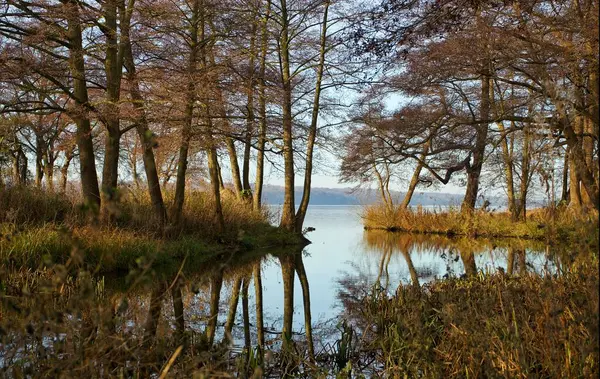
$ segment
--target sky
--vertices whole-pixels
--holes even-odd
[[[332,154],[321,151],[320,156],[321,158],[319,162],[315,164],[315,171],[312,176],[312,188],[353,188],[357,183],[339,183],[339,169],[341,161]],[[266,162],[265,184],[280,186],[284,186],[283,166],[277,168]],[[464,194],[464,188],[451,183],[447,184],[449,185],[427,188],[426,192],[436,192],[458,194]],[[231,182],[231,173],[229,165],[223,165],[223,178],[225,182]],[[404,191],[408,186],[408,180],[403,183],[396,183],[392,185],[390,189],[400,191]],[[304,179],[304,172],[302,171],[295,176],[295,186],[302,186]],[[251,182],[254,182],[255,175],[254,166],[252,163],[250,175]],[[374,177],[371,188],[375,188],[376,183]],[[423,188],[418,188],[418,190],[426,190]],[[222,164],[227,163],[222,160]]]

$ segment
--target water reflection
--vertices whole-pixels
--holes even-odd
[[[311,273],[305,266],[305,260],[313,259],[302,249],[276,252],[242,261],[211,265],[190,272],[182,271],[167,277],[156,273],[132,288],[111,287],[111,281],[105,281],[101,296],[96,293],[97,309],[110,308],[110,317],[92,317],[95,303],[86,303],[88,308],[70,314],[74,328],[64,333],[80,335],[82,341],[99,341],[101,337],[139,342],[139,351],[156,349],[160,344],[180,349],[178,354],[202,356],[201,352],[212,352],[211,358],[196,360],[193,364],[221,370],[238,372],[242,376],[259,375],[276,377],[310,372],[317,366],[329,366],[333,371],[342,369],[352,358],[352,347],[358,340],[355,330],[361,331],[358,319],[352,317],[366,298],[396,292],[405,284],[417,289],[429,281],[450,276],[474,277],[481,271],[501,271],[509,275],[545,274],[558,276],[570,263],[558,249],[538,242],[454,239],[437,236],[394,234],[382,232],[367,232],[362,237],[363,255],[349,264],[346,273],[334,273],[338,288],[314,288],[310,287]],[[328,306],[339,308],[339,318],[326,322],[313,322],[311,310],[311,295],[315,292],[332,291],[339,302]],[[7,351],[18,346],[4,338],[0,351],[4,371],[21,353]],[[144,375],[157,372],[174,353],[152,357],[158,362],[139,370]],[[283,308],[266,307],[264,303],[272,303],[273,287],[280,285]],[[279,272],[281,283],[263,280],[264,271],[273,271],[273,265]],[[301,300],[302,312],[301,322],[294,322],[296,300]],[[69,309],[57,303],[52,306],[69,314]],[[296,280],[301,290],[300,299],[295,299]],[[9,335],[15,340],[21,332],[15,328]],[[128,360],[141,360],[137,354],[129,353]],[[364,370],[370,360],[362,357]],[[218,361],[214,354],[223,354]],[[40,341],[48,336],[42,332]]]
[[[363,245],[367,255],[378,257],[377,283],[385,278],[382,288],[389,288],[390,270],[395,271],[395,280],[409,280],[417,287],[421,282],[451,276],[463,276],[472,277],[477,275],[479,271],[494,272],[500,270],[511,275],[515,274],[524,275],[528,270],[537,274],[555,274],[560,268],[561,262],[568,254],[564,253],[565,248],[560,246],[547,246],[541,242],[510,239],[485,239],[451,238],[439,235],[406,234],[375,231],[364,232]],[[366,266],[363,270],[370,270]],[[402,270],[408,271],[405,275]],[[400,260],[394,258],[400,256]]]
[[[182,275],[168,283],[158,284],[146,292],[150,299],[147,307],[148,316],[144,325],[146,339],[155,335],[160,316],[169,319],[177,339],[182,339],[187,329],[204,336],[209,347],[217,343],[231,343],[243,353],[255,348],[261,358],[266,349],[294,350],[307,357],[310,362],[315,362],[316,357],[311,310],[310,274],[305,270],[303,250],[279,253],[276,258],[262,257],[238,266],[223,266],[204,274],[196,273],[186,280]],[[559,254],[550,255],[543,245],[518,241],[505,241],[454,239],[437,236],[411,235],[371,232],[365,233],[363,242],[366,248],[366,254],[378,257],[375,277],[369,274],[369,267],[352,264],[353,272],[342,273],[337,279],[341,288],[319,288],[318,291],[338,291],[343,303],[350,298],[360,299],[376,285],[380,291],[391,293],[399,286],[407,282],[416,287],[436,278],[443,278],[449,275],[472,277],[477,275],[481,267],[503,271],[510,275],[524,275],[528,272],[539,273],[543,272],[556,273],[559,266],[552,258],[558,259]],[[278,263],[281,277],[282,301],[283,306],[281,310],[268,309],[270,315],[265,315],[262,274],[265,266],[274,262]],[[294,322],[295,287],[296,279],[300,284],[302,310],[301,324]],[[165,294],[168,285],[171,296],[172,310],[161,309],[166,306]],[[129,322],[135,324],[139,318],[130,314]],[[190,318],[201,322],[189,322],[184,315]],[[202,276],[204,281],[198,281],[197,276]],[[539,264],[540,257],[544,258],[543,264]],[[265,329],[265,323],[272,326]],[[184,302],[189,308],[184,310]]]

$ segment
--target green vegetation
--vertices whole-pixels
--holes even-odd
[[[232,197],[223,197],[223,212],[227,227],[223,232],[219,233],[214,226],[211,198],[204,193],[193,193],[188,196],[183,221],[179,228],[172,227],[162,235],[158,234],[153,221],[149,200],[132,192],[122,196],[119,203],[115,205],[113,223],[103,223],[95,216],[93,211],[76,205],[76,201],[61,194],[52,194],[31,188],[0,188],[0,262],[13,267],[26,267],[34,269],[51,263],[64,264],[72,260],[95,272],[126,272],[143,264],[152,263],[152,267],[167,271],[177,270],[185,258],[188,268],[215,259],[225,260],[249,251],[304,243],[299,236],[271,226],[268,222],[268,214],[255,211],[244,202]]]
[[[391,208],[384,205],[373,205],[365,208],[362,215],[364,225],[367,230],[377,229],[415,233],[441,234],[451,236],[488,237],[503,237],[542,240],[552,242],[577,243],[598,246],[598,218],[597,213],[581,214],[567,208],[549,209],[539,209],[530,211],[526,221],[513,221],[509,213],[501,212],[490,212],[479,210],[469,213],[454,209],[446,211],[427,211],[420,207],[414,210],[397,207]]]
[[[361,333],[363,346],[358,348],[356,353],[365,356],[374,356],[376,362],[385,367],[380,373],[385,377],[449,377],[453,378],[476,377],[597,377],[600,372],[599,358],[599,291],[598,256],[579,256],[568,271],[542,277],[526,273],[516,277],[504,273],[486,274],[480,273],[469,278],[440,280],[422,286],[414,285],[400,286],[392,296],[375,290],[369,295],[357,301],[346,301],[345,306],[356,322]]]

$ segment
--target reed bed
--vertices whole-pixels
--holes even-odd
[[[361,215],[365,229],[370,230],[376,230],[399,231],[413,233],[436,234],[451,236],[485,237],[502,238],[517,238],[552,241],[557,242],[571,242],[598,246],[598,215],[596,211],[585,214],[577,213],[567,208],[549,209],[538,209],[530,211],[525,221],[513,221],[507,212],[492,212],[477,210],[469,214],[454,208],[446,210],[427,210],[421,207],[405,209],[398,207],[390,207],[380,204],[365,207]]]
[[[569,272],[556,276],[539,276],[530,274],[513,276],[502,273],[482,274],[469,278],[440,280],[421,286],[400,286],[393,296],[378,291],[358,300],[347,296],[345,304],[348,313],[352,314],[363,341],[362,356],[376,356],[377,365],[381,367],[379,374],[388,377],[445,377],[449,378],[480,377],[599,377],[599,284],[597,255],[575,261]]]

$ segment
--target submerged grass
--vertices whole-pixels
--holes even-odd
[[[471,214],[464,213],[457,209],[451,209],[444,211],[429,211],[419,207],[415,209],[403,209],[399,207],[390,208],[380,204],[366,207],[363,211],[362,216],[365,229],[370,230],[376,229],[417,233],[452,235],[464,235],[472,237],[498,237],[519,238],[583,244],[598,246],[598,217],[597,213],[586,215],[579,214],[569,209],[537,209],[529,212],[526,221],[513,221],[508,212],[490,212],[478,210]]]
[[[599,294],[598,257],[576,261],[570,271],[559,275],[542,277],[535,275],[510,276],[502,273],[484,274],[469,278],[434,281],[423,286],[400,286],[393,296],[378,292],[346,306],[355,317],[363,335],[364,349],[363,354],[375,356],[385,377],[583,377],[590,378],[599,376]]]

